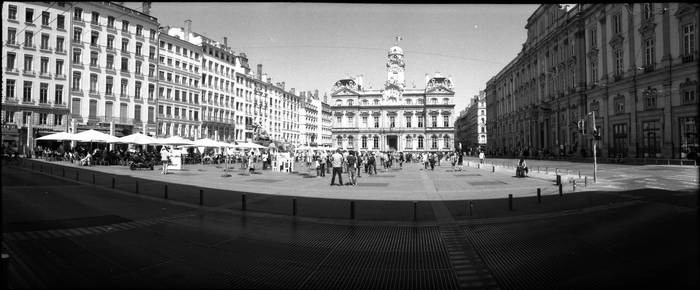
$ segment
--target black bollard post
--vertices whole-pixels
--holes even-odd
[[[417,221],[417,202],[415,201],[413,201],[413,220],[416,221]]]
[[[245,211],[246,209],[246,195],[244,192],[241,197],[242,199],[241,210]]]
[[[558,175],[557,173],[556,178],[556,185],[561,185],[561,175]]]
[[[537,193],[538,203],[541,204],[541,188],[537,188]]]
[[[579,179],[581,178],[581,173],[580,169],[578,173]]]
[[[493,172],[495,172],[495,166],[491,167],[493,168],[492,171]]]
[[[168,199],[168,185],[166,184],[164,184],[164,199]]]
[[[297,215],[297,200],[298,199],[294,198],[292,200],[292,215],[295,216]]]
[[[116,182],[115,177],[112,177],[112,189],[115,189]]]
[[[584,179],[584,187],[587,187],[587,176],[585,176]]]
[[[576,189],[576,180],[573,180],[573,187],[572,191],[575,191]]]
[[[199,192],[199,205],[203,205],[203,189],[200,189]]]
[[[139,191],[139,184],[138,180],[136,181],[135,182],[135,193],[137,193],[138,195]]]
[[[559,192],[559,196],[562,197],[563,195],[562,184],[559,184],[559,188],[558,186]]]
[[[355,219],[355,205],[354,201],[350,201],[350,219]]]
[[[510,194],[508,195],[509,203],[509,210],[512,211],[513,211],[513,198],[512,194]]]

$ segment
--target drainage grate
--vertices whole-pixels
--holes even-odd
[[[470,185],[475,186],[492,185],[496,185],[507,184],[507,183],[500,181],[479,181],[477,182],[469,182]]]

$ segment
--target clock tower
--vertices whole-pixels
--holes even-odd
[[[397,36],[397,41],[394,46],[390,48],[388,52],[387,71],[388,76],[386,85],[394,85],[400,87],[402,90],[405,86],[405,75],[404,77],[405,66],[403,50],[398,46],[398,42],[401,38]]]

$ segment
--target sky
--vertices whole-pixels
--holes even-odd
[[[152,2],[151,14],[164,26],[184,27],[187,19],[192,20],[192,31],[222,42],[224,37],[228,37],[228,44],[236,53],[245,52],[254,73],[257,64],[263,64],[263,71],[275,82],[285,82],[287,89],[294,87],[298,91],[311,91],[328,92],[336,81],[342,78],[363,74],[364,86],[379,90],[387,78],[386,70],[387,50],[394,45],[396,36],[401,36],[400,46],[404,50],[406,84],[408,88],[425,88],[425,73],[433,74],[439,72],[444,76],[452,76],[456,100],[455,112],[460,112],[479,91],[485,89],[486,83],[517,55],[526,39],[525,23],[539,5],[493,4],[355,4],[333,3],[240,3],[218,2]],[[140,11],[141,2],[126,2],[126,6]]]

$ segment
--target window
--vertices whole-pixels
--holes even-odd
[[[645,109],[653,109],[657,108],[657,90],[650,87],[649,87],[642,92],[645,106]]]
[[[62,37],[57,37],[56,42],[56,52],[65,52],[64,49],[64,38]]]
[[[56,69],[55,73],[57,76],[62,75],[63,75],[63,60],[57,59],[56,62]]]
[[[82,29],[78,27],[74,27],[73,40],[74,42],[79,43],[81,42],[81,39]]]
[[[41,39],[40,49],[48,50],[49,48],[49,35],[47,34],[42,34]]]
[[[433,128],[437,127],[437,116],[431,116],[431,123]]]
[[[625,112],[625,100],[623,96],[619,96],[614,99],[614,110],[616,114],[623,113]]]
[[[6,97],[9,98],[14,98],[15,96],[15,80],[11,79],[6,79]]]
[[[156,38],[156,30],[152,29],[150,29],[150,32],[149,37],[151,40],[155,40]]]
[[[149,49],[149,59],[151,60],[155,60],[156,48],[155,46],[150,46]]]
[[[395,116],[390,116],[389,118],[390,128],[394,128],[395,126]]]
[[[423,118],[425,117],[421,116],[418,116],[418,128],[422,128],[423,126]]]
[[[128,52],[128,46],[129,40],[125,38],[122,38],[122,43],[121,47],[122,53]]]
[[[651,3],[643,3],[642,6],[642,11],[643,19],[646,20],[652,20],[653,16],[653,12],[652,11],[653,7]]]
[[[644,42],[645,46],[645,61],[644,63],[647,68],[651,67],[654,65],[655,51],[655,46],[654,39],[648,39]]]
[[[348,106],[353,106],[353,100],[351,99],[346,102],[348,102]]]
[[[76,64],[81,64],[81,50],[79,49],[74,49],[73,52],[73,63]]]
[[[121,97],[127,97],[127,93],[128,81],[127,79],[121,79],[121,83],[120,92]]]
[[[81,21],[82,21],[82,8],[78,7],[75,7],[74,10],[74,20]]]
[[[443,123],[444,127],[450,127],[449,116],[445,115],[443,117]]]
[[[109,49],[113,50],[114,48],[114,38],[116,38],[112,35],[108,35],[107,38],[107,49]]]
[[[341,126],[342,124],[342,116],[337,116],[336,119],[336,124],[337,126]]]
[[[379,117],[377,116],[372,117],[374,118],[374,128],[379,128]]]
[[[141,56],[142,55],[141,50],[142,52],[142,44],[138,42],[136,44],[136,48],[135,53],[137,56]]]
[[[15,69],[15,60],[16,56],[15,53],[8,52],[7,55],[7,60],[6,65],[7,71],[11,71]]]
[[[55,89],[54,104],[63,104],[62,97],[63,99],[63,85],[57,85],[59,84],[55,85]]]
[[[696,91],[694,90],[686,90],[684,91],[683,92],[683,104],[691,104],[696,102]]]
[[[361,139],[361,147],[362,149],[366,149],[367,147],[367,138],[366,136],[362,136]]]
[[[135,74],[139,75],[141,74],[141,70],[142,62],[140,61],[136,61],[135,68]]]
[[[34,48],[33,41],[33,32],[29,31],[25,31],[25,41],[24,46],[30,48]]]
[[[449,99],[447,98],[443,98],[443,104],[449,104]]]
[[[406,126],[407,128],[411,128],[412,126],[412,117],[410,116],[405,116],[406,122]]]
[[[691,153],[695,153],[696,157],[698,152],[697,123],[697,117],[683,117],[679,119],[679,127],[681,150],[681,158],[692,158]]]
[[[23,115],[23,122],[26,124],[33,123],[32,116],[32,112],[24,112]]]
[[[622,49],[618,49],[614,51],[615,59],[615,74],[618,76],[622,76],[623,72],[624,72],[623,53]]]
[[[32,92],[31,94],[32,88],[32,82],[30,81],[24,81],[23,96],[23,102],[31,102],[32,100]]]
[[[660,136],[661,130],[660,123],[657,119],[653,121],[648,121],[642,122],[643,140],[643,147],[642,152],[644,152],[644,157],[655,157],[656,153],[660,153],[660,144],[661,140]]]
[[[149,100],[153,100],[154,96],[154,90],[155,86],[153,84],[149,84],[148,93],[148,98]]]
[[[106,68],[109,69],[113,70],[114,68],[114,55],[108,54],[106,60]]]
[[[621,13],[617,13],[612,16],[612,29],[614,34],[620,34],[622,31],[622,22],[621,18],[622,14]]]
[[[54,117],[54,124],[55,126],[59,126],[62,125],[63,117],[62,115],[55,114],[53,115]]]
[[[98,65],[98,53],[94,51],[91,51],[90,62],[90,66],[93,67],[97,67]]]
[[[143,26],[141,25],[136,25],[136,35],[141,36],[143,35]]]
[[[110,28],[114,28],[114,26],[115,18],[112,16],[108,16],[107,27]]]
[[[379,147],[379,138],[378,136],[374,136],[373,139],[373,149],[378,149]]]
[[[42,26],[48,26],[50,21],[50,13],[46,11],[43,11],[42,14]]]
[[[63,30],[64,28],[65,30],[65,16],[63,15],[57,15],[56,21],[57,23],[57,29]]]
[[[24,71],[27,72],[31,72],[32,70],[32,68],[33,56],[29,55],[25,55],[24,62]]]
[[[91,34],[91,46],[98,46],[99,32],[97,31],[92,31]]]
[[[122,32],[130,32],[128,31],[129,27],[129,22],[124,20],[122,20]]]
[[[7,37],[7,44],[16,44],[16,29],[14,28],[8,28]]]
[[[121,64],[121,72],[128,72],[128,58],[124,57],[122,57]]]
[[[374,99],[373,104],[375,105],[379,105],[379,101],[380,102],[378,99]]]
[[[342,144],[342,138],[341,136],[337,136],[337,147],[343,147]]]
[[[598,76],[597,61],[594,61],[590,63],[591,81],[592,84],[595,85],[598,83]]]
[[[407,149],[411,149],[412,147],[412,138],[409,134],[409,136],[406,136],[405,141],[405,146],[403,146]]]
[[[40,83],[39,99],[39,103],[45,104],[48,103],[48,84],[46,83]]]
[[[97,74],[90,74],[90,91],[88,91],[92,94],[97,94],[97,81],[98,77]]]
[[[31,8],[26,8],[25,11],[25,22],[28,23],[33,23],[33,16],[34,10]]]
[[[694,51],[696,50],[695,45],[695,24],[690,23],[692,24],[683,25],[682,27],[683,39],[682,38],[683,54],[685,56],[691,55],[696,52]]]
[[[40,113],[39,116],[39,125],[47,125],[48,114],[46,113]]]
[[[446,135],[443,138],[443,148],[448,148],[450,147],[449,143],[450,145],[450,137]]]
[[[80,90],[80,86],[81,74],[80,72],[75,72],[73,73],[72,90],[74,91],[78,91]]]
[[[423,149],[424,147],[424,137],[422,136],[418,136],[418,149]]]
[[[47,75],[48,73],[48,68],[49,58],[43,57],[42,57],[40,61],[40,74],[43,75]]]
[[[99,25],[99,14],[100,13],[92,11],[94,12],[92,12],[91,24],[98,25]]]
[[[11,20],[16,20],[17,18],[17,6],[13,5],[9,5],[8,10],[8,19]]]

